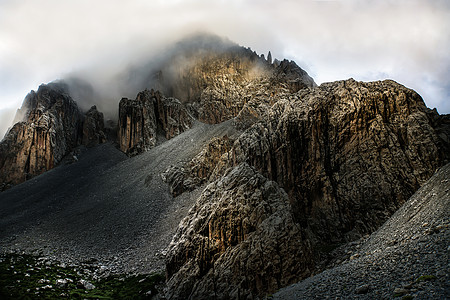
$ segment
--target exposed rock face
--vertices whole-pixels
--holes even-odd
[[[169,298],[231,298],[261,296],[291,282],[295,276],[300,279],[309,274],[319,260],[320,247],[352,240],[376,229],[396,210],[442,165],[450,159],[449,116],[441,116],[426,108],[419,94],[392,81],[365,83],[349,80],[324,84],[312,90],[306,89],[279,97],[274,105],[257,106],[265,113],[259,115],[262,119],[242,133],[234,143],[231,150],[214,163],[213,178],[220,178],[208,186],[179,228],[169,249],[167,260],[167,273],[169,281]],[[281,218],[293,218],[280,223],[297,230],[279,228],[276,233],[283,236],[266,234],[262,239],[266,245],[284,245],[276,251],[262,249],[265,264],[261,265],[257,260],[257,243],[245,228],[260,228],[259,214],[263,210],[265,216],[279,213]],[[274,205],[265,197],[272,194],[263,188],[271,179],[288,193],[286,205]],[[268,273],[264,266],[279,266],[278,251],[283,251],[283,259],[294,267],[288,271],[283,268],[273,269],[271,275],[283,270],[276,284],[267,277]],[[259,278],[265,278],[265,288],[258,284]],[[257,201],[264,209],[254,209]],[[287,198],[277,193],[278,200]],[[259,234],[267,231],[256,229]]]
[[[152,94],[156,100],[157,111],[156,111],[158,120],[161,125],[162,129],[165,133],[166,139],[170,139],[179,134],[187,130],[192,126],[193,118],[188,112],[184,105],[177,99],[171,97],[167,98],[163,96],[158,91]]]
[[[4,185],[9,184],[18,184],[33,176],[40,174],[52,168],[69,152],[78,144],[81,137],[82,116],[76,104],[67,93],[65,85],[61,83],[53,83],[46,85],[41,85],[37,92],[33,91],[27,95],[20,110],[24,116],[22,121],[15,124],[4,138],[0,144],[0,183]]]
[[[138,93],[136,100],[124,98],[119,102],[119,115],[118,136],[120,149],[124,152],[130,155],[141,153],[155,146],[156,144],[156,120],[154,99],[148,90]]]
[[[155,146],[157,142],[157,133],[159,127],[164,133],[166,138],[169,139],[188,129],[192,126],[193,119],[185,108],[177,99],[164,97],[158,92],[145,90],[137,95],[136,101],[124,98],[119,102],[119,115],[118,136],[120,149],[129,155],[135,155],[148,150]]]
[[[288,100],[281,100],[273,106],[268,120],[254,125],[237,140],[233,148],[233,163],[238,164],[245,161],[254,166],[265,176],[279,183],[289,195],[298,221],[303,227],[308,228],[322,241],[335,242],[355,238],[362,234],[374,231],[432,175],[435,169],[449,160],[448,132],[435,126],[435,119],[446,119],[426,108],[420,95],[392,81],[365,83],[349,80],[325,84],[311,91],[304,90],[294,95]]]
[[[195,46],[188,42],[179,45],[180,51],[172,54],[165,64],[157,73],[154,79],[155,85],[167,95],[177,98],[183,103],[197,103],[198,119],[203,122],[213,124],[225,121],[237,116],[246,103],[255,98],[263,98],[276,96],[286,91],[295,92],[304,88],[312,88],[316,85],[310,76],[293,62],[285,60],[279,64],[275,65],[259,56],[253,51],[213,36],[200,36],[195,39]]]
[[[106,140],[104,121],[103,113],[97,111],[96,106],[92,106],[90,110],[86,113],[84,118],[83,127],[82,144],[88,147],[92,147],[105,142]]]
[[[290,283],[297,278],[309,274],[309,268],[312,264],[310,246],[301,228],[295,223],[287,195],[276,183],[265,178],[253,168],[244,163],[236,167],[220,179],[208,185],[187,216],[182,222],[169,248],[167,265],[168,287],[167,299],[246,299],[264,295]],[[296,253],[291,253],[294,248]]]
[[[393,216],[368,238],[354,243],[359,246],[351,252],[353,256],[337,266],[306,280],[282,289],[274,295],[274,299],[375,299],[396,299],[396,293],[399,300],[399,294],[405,294],[404,299],[447,299],[450,288],[448,269],[448,243],[450,236],[450,163],[439,169]],[[430,281],[424,282],[424,277],[429,277]],[[325,286],[333,288],[323,288]]]
[[[175,197],[186,191],[190,191],[202,184],[209,181],[218,162],[229,159],[226,157],[222,157],[222,155],[227,156],[234,142],[228,136],[224,136],[220,138],[214,138],[204,147],[202,151],[198,154],[188,163],[182,166],[170,166],[162,175],[164,181],[169,184],[171,194]]]

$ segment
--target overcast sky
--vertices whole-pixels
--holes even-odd
[[[140,58],[154,55],[168,44],[198,30],[215,33],[264,54],[271,50],[273,57],[293,59],[319,83],[350,78],[367,81],[391,78],[419,92],[429,107],[436,107],[440,113],[450,113],[450,1],[418,0],[374,0],[358,1],[350,0],[320,1],[306,0],[278,1],[251,0],[247,1],[227,0],[218,1],[206,0],[149,0],[134,1],[112,0],[42,0],[38,1],[0,0],[0,138],[4,132],[27,93],[41,84],[76,73],[86,71],[101,74],[113,73]]]

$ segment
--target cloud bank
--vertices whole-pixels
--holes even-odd
[[[110,90],[109,94],[92,96],[109,98],[112,112],[122,96],[135,98],[135,95],[121,95],[109,79],[119,74],[130,65],[155,56],[167,50],[168,46],[186,35],[201,30],[224,36],[239,44],[265,54],[270,50],[274,57],[293,59],[319,83],[352,77],[358,80],[378,80],[388,78],[393,79],[419,92],[429,107],[436,107],[440,113],[450,113],[450,34],[450,2],[443,0],[375,0],[361,1],[353,0],[319,1],[296,0],[286,1],[250,0],[246,1],[168,0],[153,1],[83,0],[72,1],[46,0],[38,1],[16,0],[0,0],[0,137],[4,134],[6,126],[12,121],[14,112],[31,89],[36,89],[42,83],[77,75],[103,90]]]

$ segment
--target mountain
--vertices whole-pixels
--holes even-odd
[[[41,85],[36,92],[32,91],[26,97],[16,116],[22,116],[22,119],[11,128],[0,143],[0,187],[4,188],[12,184],[17,184],[51,169],[55,166],[78,145],[82,144],[93,146],[104,141],[105,137],[103,131],[103,115],[94,107],[84,115],[80,111],[77,105],[69,95],[67,85],[55,82],[47,85]]]
[[[450,161],[450,117],[428,109],[418,93],[393,81],[359,82],[351,79],[318,85],[294,62],[273,60],[218,37],[200,35],[180,42],[155,62],[131,68],[123,80],[130,89],[138,87],[136,99],[122,98],[117,106],[118,121],[105,127],[103,116],[94,106],[84,114],[70,95],[76,90],[71,80],[46,84],[27,96],[21,109],[25,117],[13,127],[0,144],[0,180],[6,190],[0,193],[0,246],[5,251],[36,253],[70,264],[92,261],[97,274],[166,272],[164,296],[168,299],[197,299],[262,298],[288,285],[323,271],[331,258],[329,249],[341,248],[375,231],[395,213],[438,169]]]
[[[304,278],[312,274],[320,259],[322,249],[354,240],[377,229],[433,174],[435,169],[448,161],[448,127],[442,125],[447,119],[426,108],[419,94],[392,81],[361,83],[351,79],[322,85],[314,89],[301,90],[275,103],[267,113],[267,118],[256,123],[238,137],[229,151],[219,159],[213,172],[215,180],[205,189],[188,215],[180,225],[169,248],[167,268],[169,290],[173,299],[212,297],[224,298],[261,297],[288,284],[295,278]]]

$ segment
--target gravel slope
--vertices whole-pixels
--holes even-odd
[[[234,128],[231,121],[216,125],[208,125],[197,122],[193,128],[139,156],[128,158],[111,144],[107,143],[85,151],[75,163],[60,166],[31,180],[0,193],[0,251],[22,251],[45,255],[62,262],[75,263],[82,261],[90,261],[112,272],[149,272],[163,267],[161,251],[168,245],[176,228],[200,193],[200,189],[173,198],[168,191],[167,185],[162,182],[160,175],[169,165],[188,160],[200,151],[202,146],[214,136],[234,135]]]
[[[401,207],[380,229],[354,248],[359,248],[349,259],[337,267],[325,271],[315,276],[281,290],[273,296],[273,299],[346,299],[350,298],[359,299],[387,299],[410,296],[414,299],[450,299],[449,257],[450,249],[450,163],[442,168]]]

